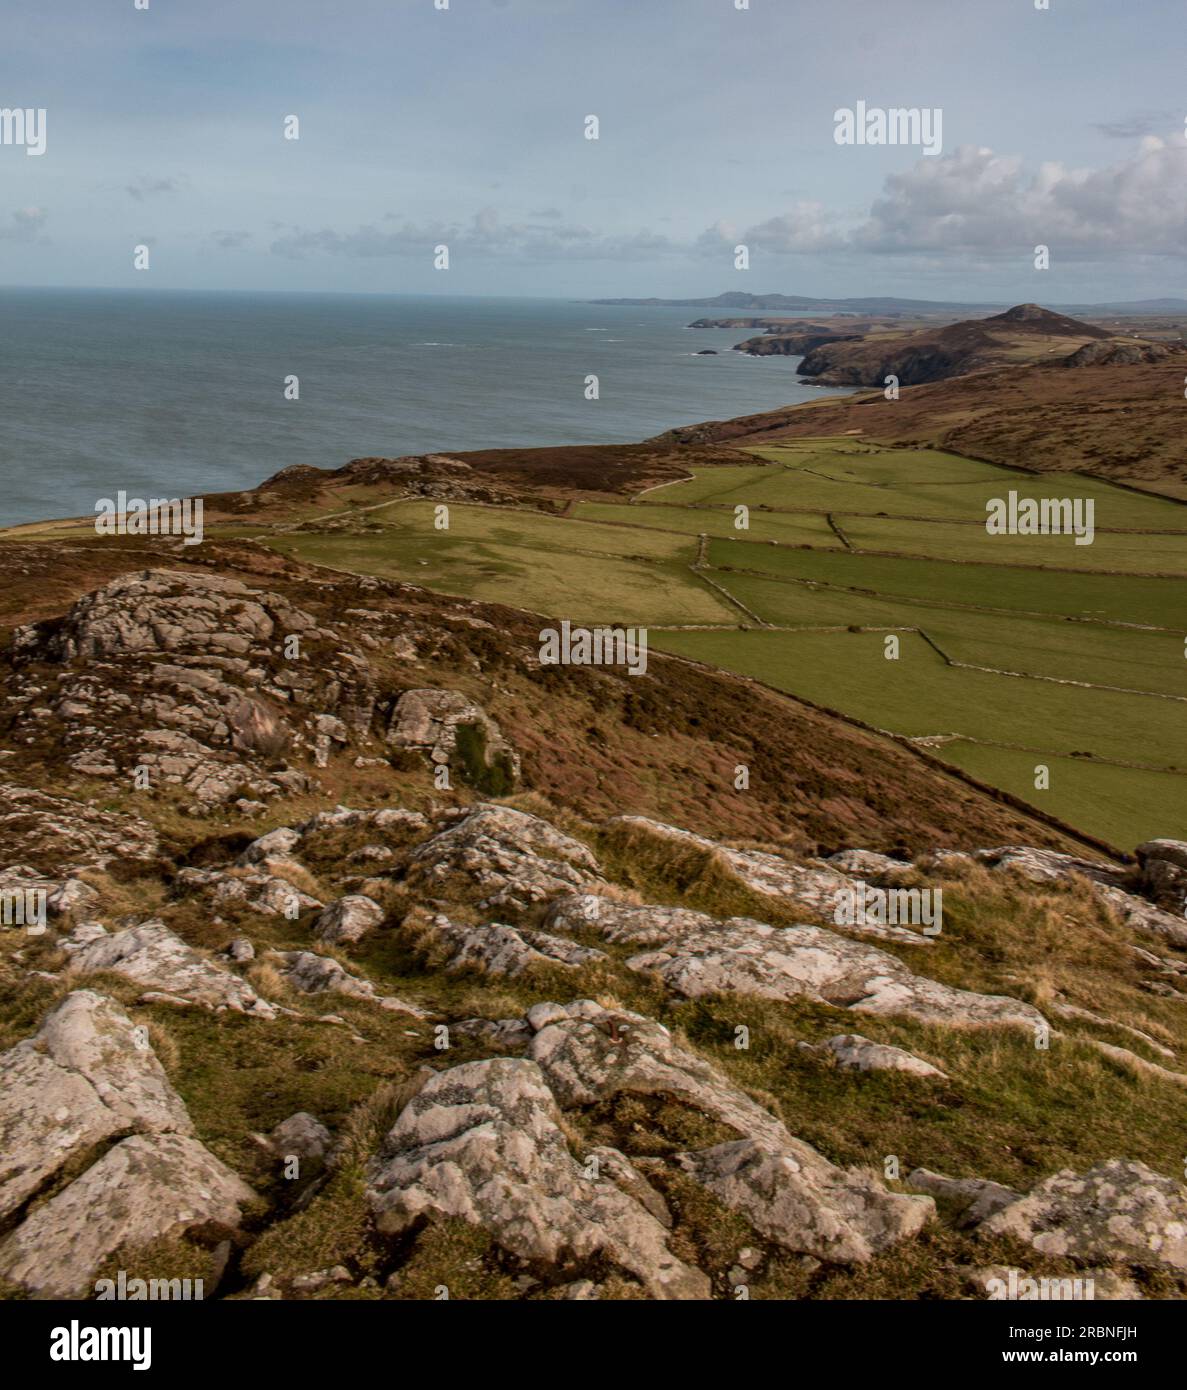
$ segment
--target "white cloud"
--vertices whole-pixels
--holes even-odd
[[[1039,243],[1080,259],[1111,255],[1184,255],[1187,251],[1187,142],[1180,134],[1166,138],[1145,136],[1131,157],[1101,169],[1077,170],[1052,162],[1028,173],[1019,157],[997,155],[989,148],[965,146],[937,159],[920,159],[909,171],[888,177],[882,196],[874,201],[867,220],[851,234],[853,248],[874,253],[974,253],[980,256],[1015,257]]]

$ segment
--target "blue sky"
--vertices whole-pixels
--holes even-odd
[[[1187,161],[1182,56],[1187,50],[1187,7],[1164,0],[1051,0],[1047,11],[1028,0],[752,0],[740,11],[733,0],[450,0],[446,12],[425,0],[152,0],[4,0],[0,107],[46,108],[45,156],[0,144],[0,284],[540,295],[692,295],[739,289],[756,292],[1061,301],[1187,294]],[[933,158],[910,146],[839,146],[833,139],[835,110],[856,106],[940,108],[944,150]],[[1051,270],[1034,270],[1033,246],[1050,245]],[[433,270],[433,246],[450,245],[450,270]],[[134,245],[150,246],[150,270],[133,270]],[[299,116],[300,140],[282,139],[285,116]],[[734,269],[733,247],[750,247],[750,270]],[[585,140],[583,121],[597,114],[601,138]]]

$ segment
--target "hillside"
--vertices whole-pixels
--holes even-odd
[[[917,385],[1007,364],[1020,365],[1055,354],[1065,356],[1088,344],[1109,338],[1106,330],[1027,303],[985,318],[899,332],[875,333],[855,341],[823,343],[809,349],[797,369],[800,375],[828,385],[883,385],[888,375],[897,377],[900,385]]]
[[[5,891],[47,895],[48,926],[0,940],[0,1115],[6,1133],[0,1287],[12,1297],[94,1296],[106,1279],[202,1279],[205,1298],[466,1299],[979,1298],[1012,1268],[1054,1280],[1090,1278],[1098,1298],[1181,1297],[1187,1287],[1183,1197],[1175,1182],[1187,1105],[1177,1058],[1186,1049],[1181,844],[1149,844],[1137,865],[1112,864],[882,739],[797,704],[661,656],[643,681],[606,669],[542,670],[533,659],[537,619],[372,578],[332,575],[239,541],[207,543],[201,553],[78,545],[43,542],[4,542],[9,620],[26,604],[44,616],[16,630],[5,655]],[[834,902],[875,886],[944,892],[940,934],[868,920],[836,925]],[[74,598],[40,596],[69,552]],[[753,762],[752,790],[732,790],[736,759]]]
[[[1167,350],[1151,361],[1108,360],[1076,366],[1066,360],[996,368],[905,389],[898,400],[887,400],[881,391],[823,400],[752,416],[680,427],[663,435],[660,442],[688,445],[748,445],[832,435],[860,435],[885,443],[937,447],[1038,473],[1080,471],[1187,501],[1187,465],[1182,446],[1181,394],[1186,367],[1183,350]],[[1112,356],[1111,343],[1096,339],[1096,345]]]

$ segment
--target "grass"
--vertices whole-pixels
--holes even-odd
[[[406,500],[367,514],[270,537],[274,548],[337,569],[397,578],[448,593],[505,603],[581,623],[620,623],[650,627],[654,646],[723,667],[909,738],[953,738],[953,762],[1086,830],[1131,846],[1152,832],[1177,834],[1186,798],[1173,766],[1183,708],[1164,696],[1187,696],[1180,578],[1187,573],[1187,515],[1176,503],[1075,474],[1037,476],[939,450],[885,447],[859,438],[816,438],[751,450],[757,464],[692,467],[690,478],[639,494],[633,502],[577,502],[564,517],[533,511],[451,504],[449,531],[435,530],[433,503]],[[1097,528],[1092,545],[1076,546],[1069,536],[991,536],[984,530],[985,500],[1011,492],[1093,499]],[[1035,792],[1033,765],[1041,760],[1060,769],[1049,790]],[[885,662],[881,632],[847,629],[900,630],[901,658]],[[738,504],[748,507],[748,529],[734,526]],[[803,633],[748,631],[763,622]]]

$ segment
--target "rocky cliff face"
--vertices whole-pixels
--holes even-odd
[[[6,698],[8,783],[0,791],[0,887],[4,904],[44,902],[44,916],[0,927],[0,1287],[13,1296],[92,1296],[103,1277],[203,1278],[207,1297],[473,1297],[537,1299],[882,1296],[899,1280],[898,1296],[978,1297],[1003,1269],[1095,1279],[1099,1298],[1187,1292],[1187,1195],[1174,1165],[1187,1081],[1187,843],[1156,839],[1129,866],[1042,845],[880,852],[856,844],[826,855],[706,833],[634,812],[594,819],[522,788],[526,762],[474,689],[425,684],[423,657],[446,639],[439,622],[339,605],[333,621],[273,589],[181,570],[127,574],[13,638]],[[448,650],[460,660],[490,625],[461,606]],[[910,906],[942,892],[942,930],[926,932]],[[496,768],[513,780],[494,797],[474,785]],[[1052,1110],[1080,1112],[1082,1123],[1045,1131]],[[1167,1115],[1167,1130],[1135,1124],[1134,1113]],[[53,786],[20,779],[53,766]]]

